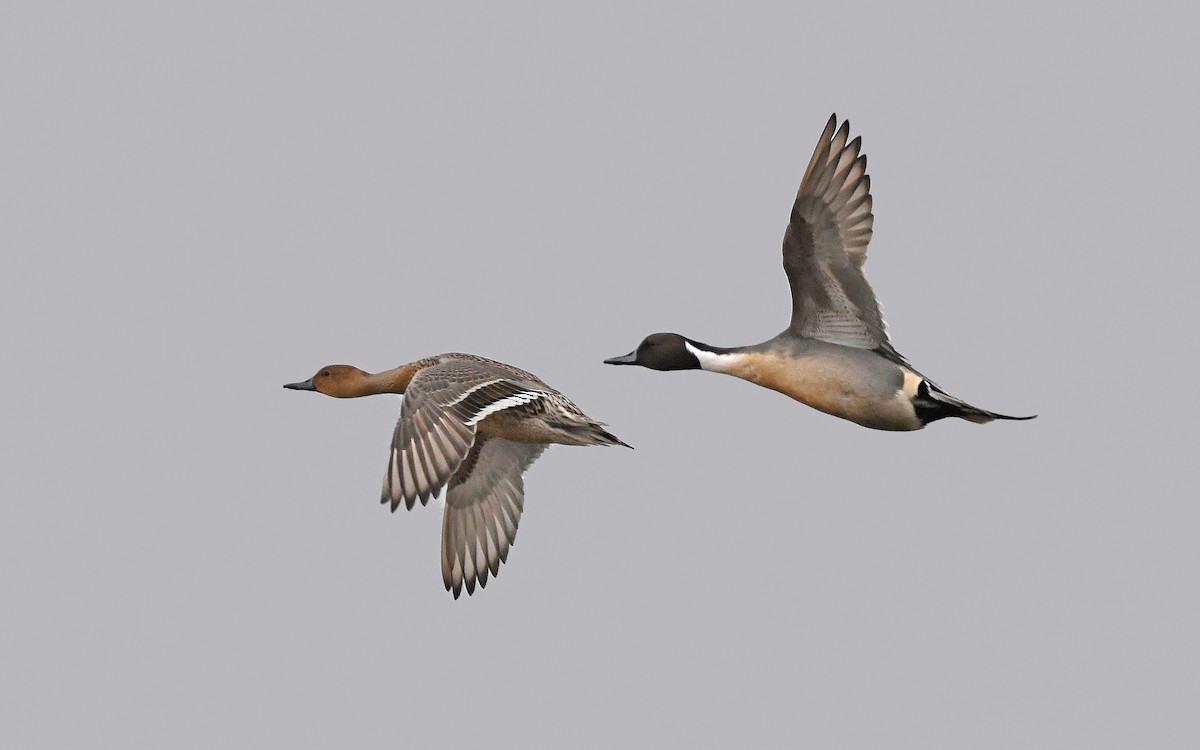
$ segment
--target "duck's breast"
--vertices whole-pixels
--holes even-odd
[[[869,351],[820,342],[805,342],[800,346],[770,346],[743,352],[729,360],[728,373],[786,395],[811,407],[873,429],[906,431],[920,429],[923,425],[917,417],[911,401],[921,377]]]

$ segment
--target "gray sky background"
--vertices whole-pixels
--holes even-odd
[[[1196,498],[1196,383],[1197,17],[1187,4],[881,4],[277,4],[213,2],[174,8],[152,3],[12,5],[0,26],[0,302],[3,328],[0,708],[6,747],[363,747],[384,742],[463,747],[1192,748],[1200,746],[1200,512]],[[871,432],[726,377],[602,366],[651,332],[670,329],[719,346],[757,342],[784,328],[790,308],[778,251],[791,200],[816,138],[833,110],[865,138],[877,216],[868,269],[900,352],[953,393],[990,410],[1042,415],[1031,424],[943,422],[914,435]],[[439,582],[439,509],[390,514],[376,502],[398,401],[390,396],[341,402],[279,388],[335,361],[377,370],[454,349],[496,357],[540,374],[637,449],[553,448],[528,472],[526,514],[510,562],[482,595],[454,602]]]

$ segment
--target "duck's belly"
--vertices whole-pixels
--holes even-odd
[[[895,374],[897,388],[891,389],[879,383],[893,378],[881,378],[875,369],[860,370],[854,363],[815,357],[785,357],[767,353],[742,358],[728,372],[763,387],[775,390],[822,412],[848,420],[872,429],[903,431],[922,429],[923,425],[917,417],[911,402],[921,378],[907,369]]]
[[[525,443],[549,443],[560,442],[561,430],[556,430],[539,417],[518,415],[501,411],[488,416],[477,425],[479,431],[490,436]]]

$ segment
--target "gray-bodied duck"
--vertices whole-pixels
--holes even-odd
[[[1022,420],[1035,417],[1013,417],[975,407],[955,398],[913,368],[891,345],[876,296],[862,272],[873,225],[872,198],[860,136],[848,142],[849,124],[832,115],[820,137],[800,185],[783,242],[783,263],[790,285],[793,305],[790,325],[784,332],[761,344],[726,348],[710,346],[674,333],[652,333],[630,354],[605,360],[610,365],[638,365],[657,370],[698,369],[729,374],[782,393],[813,408],[876,430],[913,431],[945,417],[958,417],[981,424],[997,419]]]
[[[514,541],[524,502],[523,472],[552,444],[577,445],[627,445],[582,411],[571,400],[530,373],[504,363],[469,354],[445,353],[374,374],[349,365],[329,365],[308,380],[283,386],[288,389],[314,391],[342,399],[387,393],[404,395],[393,438],[380,501],[395,511],[402,502],[411,510],[419,499],[423,506],[446,486],[441,555],[443,582],[457,600],[464,586],[470,595],[498,573]]]

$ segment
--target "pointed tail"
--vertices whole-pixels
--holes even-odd
[[[950,395],[924,378],[918,387],[918,391],[913,403],[919,419],[925,424],[947,417],[958,417],[977,424],[984,424],[998,419],[1003,420],[1021,421],[1035,419],[1038,415],[1022,416],[1011,416],[982,409],[971,405]]]
[[[590,426],[589,433],[591,440],[591,444],[608,445],[619,445],[633,449],[630,445],[621,440],[613,434],[604,429],[602,425],[598,423]]]

